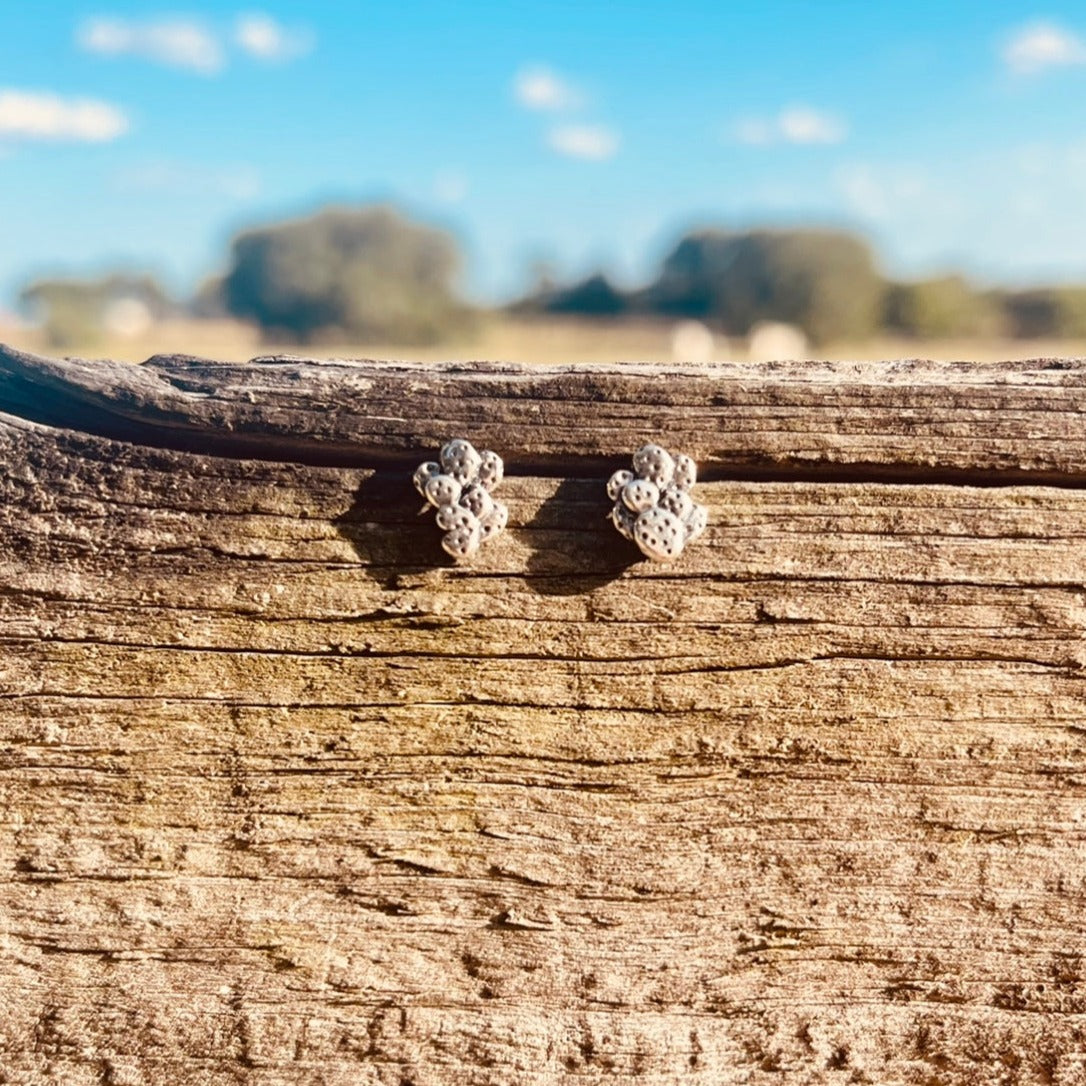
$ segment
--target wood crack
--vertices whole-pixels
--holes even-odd
[[[759,370],[733,365],[674,371],[670,386],[635,366],[576,370],[539,367],[421,366],[382,363],[324,364],[282,359],[257,365],[230,366],[193,359],[160,357],[141,367],[100,361],[44,359],[0,345],[0,410],[30,422],[146,447],[220,457],[356,469],[410,470],[424,452],[470,424],[458,414],[468,403],[477,422],[473,439],[501,444],[512,473],[550,478],[605,476],[629,450],[629,422],[621,407],[656,395],[657,437],[674,440],[701,462],[704,481],[932,485],[999,487],[1030,485],[1078,488],[1086,487],[1086,442],[1071,421],[1086,409],[1081,365],[1060,371],[1043,362],[986,367],[989,373],[1016,372],[1019,386],[973,384],[965,397],[953,378],[962,371],[923,362],[884,364],[892,383],[880,386],[850,364],[773,366]],[[1016,395],[1030,404],[1017,439],[1011,424],[993,441],[991,417]],[[844,398],[897,422],[900,428],[856,428],[841,415]],[[952,433],[931,439],[924,434],[947,409],[947,395],[955,398]],[[573,419],[595,415],[591,441],[579,444]],[[767,428],[759,404],[773,407],[793,424]],[[317,392],[337,409],[317,414],[305,400]],[[398,397],[413,410],[390,415],[379,406]],[[564,425],[554,430],[547,405],[561,411]],[[810,443],[806,419],[816,419],[817,442]],[[704,418],[690,429],[694,409]]]

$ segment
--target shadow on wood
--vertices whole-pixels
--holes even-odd
[[[542,595],[567,596],[588,594],[618,579],[642,559],[636,547],[617,533],[609,521],[610,504],[605,491],[605,480],[566,479],[559,482],[553,494],[540,505],[535,516],[526,527],[533,535],[534,549],[527,562],[528,585]]]
[[[356,489],[350,508],[334,520],[337,530],[349,542],[361,561],[359,572],[386,589],[393,589],[401,577],[424,572],[435,567],[452,569],[456,565],[440,546],[441,533],[435,528],[432,508],[420,498],[403,472],[379,471],[367,475]]]

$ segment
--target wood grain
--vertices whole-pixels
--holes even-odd
[[[735,1083],[1077,1084],[1086,1080],[1086,495],[1080,490],[1082,366],[884,367],[770,371],[687,376],[687,392],[645,370],[565,371],[155,362],[150,368],[31,360],[2,352],[0,433],[0,1083],[126,1084]],[[688,438],[715,477],[697,488],[712,526],[674,567],[648,565],[607,526],[603,483],[616,455],[659,428]],[[450,564],[404,473],[452,426],[528,452],[500,491],[512,514],[509,530],[468,569]],[[767,463],[794,479],[728,478]],[[814,460],[786,454],[786,436],[804,433]],[[539,390],[554,422],[524,421]],[[683,399],[713,385],[722,404]],[[908,482],[859,478],[875,466]]]
[[[0,402],[24,417],[100,435],[180,450],[338,466],[416,466],[421,451],[468,431],[476,445],[499,448],[513,473],[594,477],[602,459],[624,461],[637,443],[655,438],[695,456],[705,478],[976,483],[1036,482],[1062,486],[1086,484],[1086,359],[1053,359],[1008,363],[935,363],[912,359],[894,362],[729,364],[684,369],[642,365],[542,367],[470,362],[445,366],[367,362],[308,362],[274,357],[239,366],[174,356],[153,358],[141,366],[101,361],[43,359],[0,346]]]

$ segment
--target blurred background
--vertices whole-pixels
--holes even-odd
[[[37,351],[140,359],[166,350],[235,360],[281,350],[320,356],[510,359],[539,362],[905,356],[984,358],[1086,353],[1086,11],[1080,3],[917,0],[908,3],[680,0],[671,3],[525,2],[269,3],[258,9],[205,0],[183,5],[51,3],[3,6],[0,19],[0,341]]]

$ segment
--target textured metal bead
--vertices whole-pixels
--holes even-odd
[[[431,461],[422,464],[416,470],[413,476],[413,483],[421,495],[425,496],[426,492],[426,486],[430,479],[441,474],[441,465],[435,462]]]
[[[475,479],[482,463],[482,458],[469,441],[457,438],[448,442],[441,448],[440,459],[444,472],[451,475],[463,484]]]
[[[640,478],[634,478],[622,490],[621,497],[624,504],[633,512],[638,513],[653,507],[659,499],[659,488],[651,481]]]
[[[463,490],[459,501],[460,505],[470,510],[477,517],[481,519],[491,512],[494,506],[494,500],[481,483],[474,482],[468,484]]]
[[[479,524],[479,519],[471,510],[460,505],[443,505],[437,510],[436,521],[439,528],[448,531],[477,528]]]
[[[689,513],[684,519],[687,544],[696,539],[705,531],[707,525],[707,511],[704,506],[694,503]]]
[[[501,501],[494,500],[490,511],[480,519],[481,540],[485,541],[501,533],[507,525],[508,519],[508,509]]]
[[[611,518],[616,529],[628,540],[634,541],[634,527],[638,514],[631,512],[622,501],[617,501],[612,509]]]
[[[658,505],[685,521],[695,504],[688,493],[672,483],[661,493]]]
[[[481,462],[478,472],[478,481],[487,491],[492,492],[501,482],[504,476],[504,466],[501,457],[493,451],[485,450],[480,454]]]
[[[654,444],[647,444],[639,449],[633,456],[633,470],[638,477],[651,481],[659,488],[665,488],[671,481],[674,473],[675,463],[670,453],[661,446]]]
[[[462,484],[452,476],[447,474],[438,474],[430,478],[426,484],[424,492],[427,499],[433,506],[453,505],[458,502],[462,491]]]
[[[473,556],[479,550],[481,539],[480,527],[477,522],[472,528],[457,528],[447,532],[442,539],[442,547],[452,558],[460,560]]]
[[[692,458],[684,454],[677,454],[675,460],[673,483],[685,491],[691,490],[697,479],[697,466]]]
[[[682,552],[686,538],[686,529],[682,521],[672,513],[658,506],[643,511],[638,517],[634,527],[634,539],[643,553],[651,559],[659,561],[668,561],[677,558]]]
[[[618,500],[625,486],[633,480],[634,476],[631,471],[623,469],[615,472],[611,477],[607,485],[608,496],[613,502]]]

